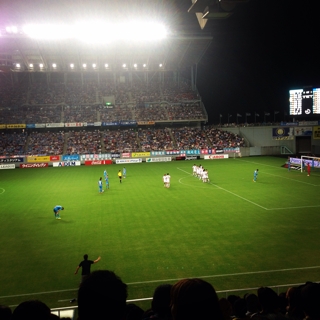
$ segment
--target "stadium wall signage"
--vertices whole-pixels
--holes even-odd
[[[111,153],[107,153],[103,154],[87,154],[81,155],[81,160],[105,160],[112,159],[112,157]]]
[[[56,156],[50,156],[50,161],[59,161],[60,160],[60,156],[54,155]]]
[[[227,154],[223,154],[221,155],[206,155],[204,156],[204,160],[209,160],[222,159],[226,159],[230,156]]]
[[[28,156],[27,158],[27,162],[49,162],[50,160],[50,156],[38,156],[36,157],[32,156]]]
[[[151,151],[150,154],[152,156],[161,156],[166,154],[166,152],[164,151]]]
[[[74,123],[65,123],[65,127],[82,127],[83,125],[83,123],[78,123],[72,122]]]
[[[64,123],[48,123],[47,122],[46,127],[55,128],[60,127],[64,127]]]
[[[78,155],[63,155],[62,157],[62,161],[78,161],[80,160],[80,156]]]
[[[24,169],[29,168],[44,168],[49,166],[49,164],[47,163],[27,163],[25,164],[20,164],[20,168]]]
[[[2,158],[1,160],[0,158],[0,163],[14,163],[23,162],[24,160],[24,158]]]
[[[145,157],[150,157],[150,152],[132,152],[131,154],[132,158]]]
[[[66,162],[57,162],[53,163],[53,167],[63,167],[76,166],[80,166],[81,164],[81,162],[79,161],[70,161]]]
[[[112,159],[119,158],[120,158],[120,153],[111,153],[111,157]]]
[[[131,157],[131,153],[122,153],[121,157],[122,155],[122,158],[130,158]]]
[[[15,164],[0,164],[0,168],[1,170],[6,169],[15,169]]]
[[[26,128],[26,124],[8,124],[6,125],[7,129],[13,129],[22,128]]]
[[[136,163],[140,163],[142,162],[142,158],[139,158],[135,159],[116,159],[116,164],[123,164]]]

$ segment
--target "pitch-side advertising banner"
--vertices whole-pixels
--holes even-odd
[[[157,158],[146,158],[146,161],[147,163],[150,162],[148,163],[153,162],[167,162],[172,161],[172,157],[161,157]]]
[[[87,165],[91,166],[92,165],[108,165],[113,163],[112,160],[87,160],[89,161],[85,161],[85,165],[87,166]]]
[[[45,168],[49,166],[48,163],[28,163],[24,164],[20,164],[20,168],[22,169],[33,168]]]
[[[0,168],[1,170],[4,169],[15,169],[15,164],[0,164]]]
[[[320,126],[314,126],[313,129],[313,139],[320,139]]]
[[[225,159],[229,157],[229,155],[227,154],[220,154],[218,155],[205,155],[204,158],[206,160],[223,159]]]
[[[116,164],[124,164],[137,163],[141,163],[142,161],[142,159],[140,158],[136,159],[116,159]]]
[[[53,167],[65,167],[76,166],[80,166],[81,164],[81,162],[79,161],[69,161],[65,162],[55,162],[53,163]]]

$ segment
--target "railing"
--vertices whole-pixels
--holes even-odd
[[[74,319],[74,315],[76,310],[77,310],[78,306],[69,306],[71,307],[57,308],[50,309],[52,313],[57,315],[60,317],[68,317],[72,319]],[[234,294],[236,293],[257,291],[259,287],[251,287],[253,288],[248,288],[234,289],[217,291],[218,296],[224,296],[226,299],[230,294]],[[306,283],[296,283],[294,284],[289,284],[279,285],[267,286],[270,288],[274,289],[275,293],[276,291],[279,296],[279,293],[283,292],[283,288],[287,289],[291,287],[297,287],[301,285],[304,285]],[[147,298],[133,299],[127,300],[127,303],[132,303],[151,300],[154,298],[150,297],[149,297]]]

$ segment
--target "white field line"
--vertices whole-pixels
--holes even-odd
[[[273,208],[266,208],[256,203],[249,200],[223,188],[217,185],[210,183],[212,185],[219,189],[220,189],[233,195],[240,198],[245,201],[246,201],[263,209],[267,211],[277,210],[296,209],[315,208],[320,207],[320,205],[302,206],[293,207]],[[301,183],[317,187],[319,185],[312,184],[305,182],[280,176],[264,172],[262,173],[266,174],[279,177]],[[180,168],[177,168],[177,169],[186,173],[189,175],[193,175],[188,172]],[[265,166],[269,166],[271,165],[267,165]],[[246,160],[241,160],[244,161]],[[248,162],[250,161],[245,161]],[[275,166],[270,166],[273,167]],[[180,180],[179,181],[181,184]]]
[[[232,192],[217,185],[212,183],[209,183],[212,185],[219,189],[220,189],[235,196],[236,197],[237,197],[243,200],[252,204],[265,210],[269,210],[268,209],[258,204],[243,197]],[[182,169],[178,168],[177,169],[186,173],[190,175],[193,175],[188,172]]]
[[[201,276],[189,276],[195,278],[208,279],[238,276],[248,275],[261,274],[273,273],[282,272],[299,271],[316,269],[320,269],[320,266],[313,266],[309,267],[289,268],[281,269],[267,270],[247,272],[238,273],[224,274],[213,275]],[[57,293],[78,291],[78,287],[73,289],[57,290],[32,293],[3,296],[0,296],[0,299],[7,298],[21,297],[26,296],[39,295]],[[155,280],[125,283],[129,286],[131,285],[161,283],[177,281],[188,277],[182,278],[175,278]]]

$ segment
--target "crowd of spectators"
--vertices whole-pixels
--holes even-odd
[[[6,133],[2,132],[1,134],[0,143],[0,155],[3,156],[24,155],[25,153],[25,148],[27,140],[27,135],[23,133],[18,133],[14,132],[12,133]]]
[[[91,122],[102,121],[107,122],[124,120],[147,121],[169,121],[206,120],[206,114],[200,102],[200,96],[185,82],[175,83],[169,80],[165,83],[152,79],[148,82],[138,80],[126,82],[105,80],[98,84],[95,80],[59,82],[38,81],[30,84],[24,83],[15,86],[5,83],[1,83],[0,88],[0,124],[20,124],[74,122]],[[110,98],[113,102],[113,108],[106,108],[102,107]]]
[[[166,150],[170,150],[174,149],[174,143],[171,136],[170,131],[170,129],[159,129],[152,128],[148,129],[139,129],[138,132],[138,136],[140,144],[140,150],[143,151],[149,151]]]
[[[245,140],[237,134],[222,130],[213,126],[209,126],[205,128],[205,130],[206,136],[209,138],[213,147],[227,148],[228,147],[245,147]]]
[[[29,134],[29,138],[27,143],[25,155],[59,155],[63,154],[64,148],[64,132],[59,132],[32,132]]]
[[[101,142],[101,135],[99,130],[88,131],[82,130],[84,131],[71,131],[66,134],[66,154],[96,154],[101,153],[102,149]]]
[[[106,319],[115,320],[190,320],[201,319],[226,320],[320,320],[320,314],[319,302],[320,298],[320,283],[308,282],[303,285],[291,287],[278,295],[271,287],[259,287],[256,293],[246,293],[242,296],[236,295],[230,295],[225,298],[220,298],[211,283],[199,278],[188,278],[182,279],[173,284],[161,284],[155,288],[149,309],[144,310],[135,304],[126,302],[128,297],[127,286],[115,272],[107,270],[99,270],[93,272],[83,280],[79,287],[77,299],[78,305],[78,320]],[[48,306],[38,300],[29,300],[21,303],[12,311],[10,307],[0,306],[0,319],[7,320],[23,320],[27,319],[40,320],[59,319],[57,315],[52,314]]]
[[[136,130],[132,129],[125,129],[123,130],[107,130],[102,133],[102,137],[104,145],[105,152],[119,152],[123,153],[140,151],[139,143],[138,143]]]
[[[236,147],[245,147],[244,139],[238,135],[210,126],[203,129],[193,127],[171,128],[142,127],[136,128],[110,129],[101,130],[63,131],[58,132],[53,131],[39,132],[30,130],[23,133],[2,133],[0,144],[0,155],[6,156],[21,155],[37,155],[82,154],[110,153],[117,152],[137,152],[173,150],[185,150]]]

